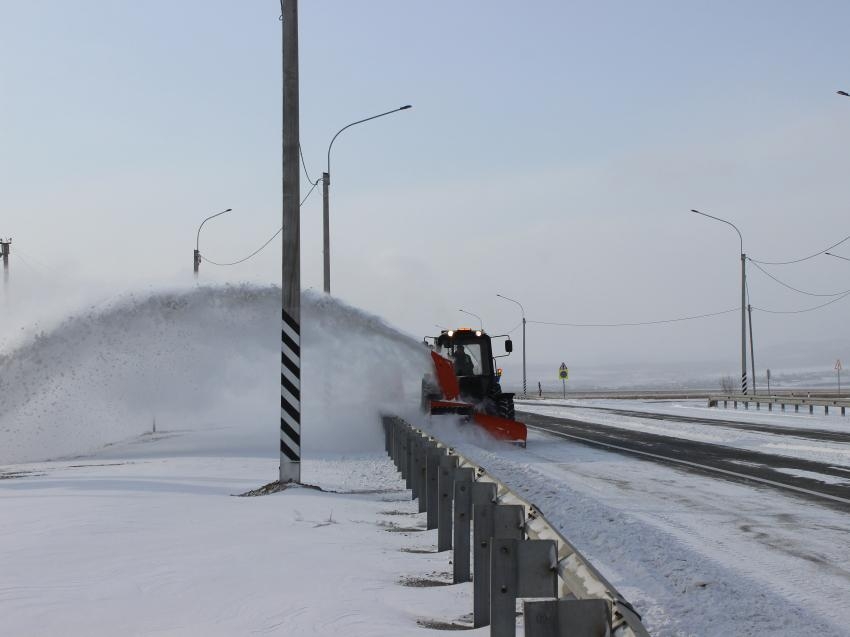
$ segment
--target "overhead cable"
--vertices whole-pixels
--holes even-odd
[[[274,240],[282,231],[284,227],[282,227],[256,250],[247,256],[234,262],[222,263],[213,261],[201,255],[201,259],[206,262],[218,266],[233,266],[245,262],[260,252]],[[303,205],[315,189],[318,182],[312,184],[312,186],[305,197],[304,197],[298,207],[303,206]]]
[[[304,173],[308,181],[315,187],[322,179],[312,180],[307,170],[305,162],[302,148],[299,142],[299,152]]]
[[[773,314],[801,314],[817,310],[837,302],[849,296],[850,296],[850,290],[848,292],[831,300],[819,305],[799,310],[772,310],[753,306],[752,310]]]
[[[777,283],[791,290],[805,295],[819,297],[833,297],[840,296],[844,294],[850,293],[850,289],[834,293],[814,293],[796,288],[782,281],[760,266],[757,262],[752,262],[755,267]]]
[[[623,327],[642,326],[666,324],[706,318],[732,313],[741,310],[740,306],[726,310],[704,314],[652,321],[638,322],[606,323],[579,323],[557,322],[528,320],[527,322],[536,324],[556,326],[575,327]]]
[[[799,263],[816,257],[850,240],[850,235],[849,235],[840,241],[820,251],[808,256],[798,259],[787,261],[770,261],[758,260],[750,258],[753,263],[759,263],[765,265],[785,265]]]

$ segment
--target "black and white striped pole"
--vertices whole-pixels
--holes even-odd
[[[279,480],[281,484],[301,481],[301,389],[300,378],[301,358],[300,323],[300,235],[299,110],[298,43],[297,0],[281,0],[282,42],[282,234],[282,292],[280,457]]]

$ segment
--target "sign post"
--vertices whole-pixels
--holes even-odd
[[[771,394],[770,389],[771,371],[768,367],[766,374],[767,378],[767,383],[768,393],[769,397]]]
[[[559,369],[558,376],[562,380],[563,390],[563,394],[564,400],[566,397],[566,381],[569,377],[569,373],[568,368],[563,361]]]
[[[840,375],[842,368],[842,364],[840,359],[837,359],[834,368],[837,374],[838,384],[838,394],[840,398],[841,390]]]

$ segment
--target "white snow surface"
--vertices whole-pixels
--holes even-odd
[[[81,313],[0,358],[0,635],[399,635],[428,633],[418,621],[467,621],[472,608],[471,585],[408,587],[398,583],[408,577],[449,582],[450,554],[435,554],[436,532],[428,530],[383,451],[378,412],[389,408],[418,422],[419,380],[429,364],[419,343],[375,318],[320,295],[303,296],[304,480],[342,493],[297,488],[262,497],[232,497],[278,477],[280,290],[235,286],[140,296]],[[428,424],[534,503],[636,606],[653,635],[846,635],[850,614],[846,514],[773,491],[700,476],[533,433],[526,451],[494,442],[475,427],[461,428],[448,417]],[[389,532],[393,526],[417,530]]]
[[[803,634],[846,635],[850,632],[850,562],[846,539],[850,526],[846,513],[766,488],[711,478],[601,450],[537,432],[530,432],[526,450],[485,440],[478,431],[433,419],[423,425],[482,466],[536,506],[614,585],[643,615],[643,621],[653,635],[699,635],[703,636],[766,635],[795,637]]]
[[[657,401],[549,400],[517,401],[517,409],[548,416],[576,418],[589,423],[720,445],[850,467],[850,444],[793,437],[781,430],[788,427],[846,433],[850,430],[850,420],[839,415],[829,416],[787,412],[758,412],[728,409],[707,408],[704,401],[674,401],[662,404]],[[768,425],[776,429],[776,433],[753,431],[715,424],[710,425],[690,422],[674,422],[606,412],[605,408],[704,418],[708,420],[730,420]]]
[[[419,588],[402,585],[407,578],[451,582],[447,555],[434,553],[435,531],[423,531],[422,517],[384,453],[359,453],[304,461],[304,480],[341,493],[325,493],[301,487],[259,497],[232,497],[276,478],[278,458],[256,429],[237,427],[197,431],[167,431],[110,447],[107,451],[82,459],[5,467],[4,472],[26,472],[30,475],[0,480],[0,634],[20,637],[146,635],[168,636],[299,635],[396,635],[429,633],[416,621],[461,619],[471,608],[471,585]],[[409,528],[411,532],[388,532],[395,528]]]

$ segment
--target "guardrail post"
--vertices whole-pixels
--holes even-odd
[[[813,409],[814,405],[812,404],[810,404],[809,407],[809,413],[812,414],[813,414]]]
[[[829,407],[828,405],[824,405],[824,411],[825,415],[828,415],[829,411]]]
[[[427,459],[431,449],[435,447],[434,443],[429,440],[423,439],[419,449],[419,462],[418,485],[417,489],[418,495],[418,512],[422,513],[427,511]]]
[[[489,556],[491,539],[493,535],[493,513],[497,491],[497,484],[488,482],[473,482],[471,491],[473,523],[473,585],[474,627],[487,626],[490,622],[490,596],[489,592],[490,576],[490,565]]]
[[[842,406],[841,409],[841,415],[844,416],[845,414],[845,406]]]
[[[413,500],[419,498],[418,483],[418,478],[420,471],[420,465],[419,461],[421,453],[420,448],[422,437],[414,434],[410,442],[410,469],[409,476],[410,480],[411,496]]]
[[[412,474],[413,470],[413,451],[416,435],[412,427],[406,427],[406,441],[404,455],[405,477],[405,487],[408,489],[412,489],[413,485],[413,478]]]
[[[397,469],[400,469],[400,456],[401,434],[401,424],[397,419],[393,424],[392,458]]]
[[[799,412],[799,404],[795,404],[794,406],[795,408],[795,412]]]
[[[557,548],[554,540],[530,540],[499,538],[493,538],[491,549],[491,637],[516,637],[516,599],[524,597],[557,597]]]
[[[445,448],[435,446],[428,450],[426,473],[426,483],[425,496],[426,494],[427,529],[436,529],[438,525],[438,503],[439,499],[438,486],[438,479],[440,458],[446,454]]]
[[[525,630],[525,637],[607,637],[612,634],[611,607],[607,600],[598,599],[572,600],[561,599],[557,600],[528,601],[523,603],[523,611]]]
[[[391,429],[392,423],[394,419],[390,416],[384,416],[382,419],[382,424],[384,429],[385,439],[385,450],[389,456],[391,449],[390,443],[391,439]]]
[[[437,508],[438,512],[438,552],[452,550],[452,510],[454,491],[454,476],[458,461],[457,455],[441,456],[439,463],[438,485],[439,499]]]
[[[454,488],[453,561],[453,583],[470,582],[470,529],[472,514],[472,487],[474,475],[474,469],[466,467],[455,469]]]
[[[406,461],[407,457],[408,438],[409,438],[407,427],[403,424],[399,423],[399,435],[400,439],[399,448],[399,469],[402,477],[406,483],[408,474]]]

